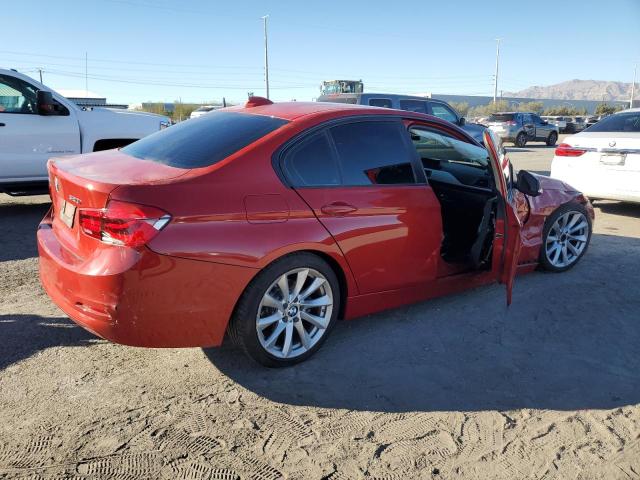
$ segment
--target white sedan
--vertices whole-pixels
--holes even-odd
[[[559,179],[563,181],[592,198],[617,200],[640,203],[640,107],[619,112],[603,119],[586,130],[568,137],[556,149],[551,168],[551,177]]]

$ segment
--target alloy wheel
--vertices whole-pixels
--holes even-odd
[[[549,230],[545,242],[545,253],[549,262],[555,267],[562,268],[569,266],[576,262],[585,249],[587,245],[589,234],[589,224],[584,214],[577,211],[569,211],[558,218]]]
[[[316,270],[309,268],[296,268],[285,273],[272,283],[264,294],[259,305],[256,320],[256,330],[261,347],[274,357],[290,359],[302,355],[311,349],[325,334],[329,325],[333,309],[333,294],[330,283],[325,276]]]

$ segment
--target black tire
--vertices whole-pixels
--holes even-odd
[[[556,143],[558,138],[558,134],[554,131],[552,131],[549,135],[546,141],[546,144],[549,146],[554,146]]]
[[[555,273],[563,272],[568,270],[576,265],[588,250],[592,233],[592,221],[587,210],[583,205],[576,202],[572,202],[563,205],[558,208],[551,214],[547,218],[544,225],[542,239],[542,243],[539,258],[540,267],[544,270]],[[578,212],[582,214],[586,220],[588,225],[588,232],[586,241],[586,245],[578,256],[570,264],[561,267],[554,265],[549,258],[546,250],[547,240],[552,227],[560,217],[571,212]]]
[[[525,133],[524,132],[520,132],[516,137],[515,142],[514,142],[516,147],[521,148],[522,148],[526,145],[527,141],[527,137]]]
[[[293,365],[305,360],[314,354],[323,344],[336,322],[340,310],[341,298],[340,284],[333,269],[320,257],[311,253],[304,252],[288,255],[274,262],[262,270],[249,284],[242,295],[237,305],[230,323],[228,331],[230,339],[244,351],[250,358],[267,367],[284,367]],[[323,334],[312,347],[304,353],[292,358],[280,358],[271,354],[262,346],[258,337],[256,322],[259,307],[263,297],[273,283],[286,273],[299,268],[309,268],[321,273],[328,282],[333,294],[333,306],[329,323]]]

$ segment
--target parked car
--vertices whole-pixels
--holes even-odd
[[[47,87],[31,78],[14,70],[0,69],[0,156],[0,191],[13,195],[35,193],[44,193],[48,190],[46,164],[50,157],[111,149],[121,147],[171,124],[168,117],[142,112],[103,108],[83,109]]]
[[[542,116],[541,119],[547,122],[551,125],[557,126],[559,132],[563,132],[566,130],[568,122],[568,117],[560,116]]]
[[[567,137],[556,149],[551,168],[551,176],[564,181],[580,189],[592,198],[617,200],[640,203],[640,107],[622,111],[606,117],[583,132]]]
[[[504,141],[513,142],[516,147],[524,147],[528,141],[542,141],[551,146],[555,145],[557,141],[559,132],[558,127],[550,124],[534,113],[530,112],[502,112],[491,115],[488,121],[488,127],[493,131]]]
[[[585,121],[585,128],[588,128],[594,125],[599,121],[601,117],[599,116],[588,116]]]
[[[575,117],[567,117],[567,125],[565,129],[565,133],[576,133],[584,130],[585,126],[585,122],[584,117],[577,116]]]
[[[320,346],[339,317],[348,319],[497,281],[505,284],[509,304],[515,275],[540,266],[555,273],[570,268],[586,253],[594,211],[583,194],[559,181],[520,170],[517,179],[498,137],[486,129],[484,147],[452,123],[420,113],[346,104],[293,102],[276,104],[253,96],[245,106],[220,110],[177,125],[118,150],[49,160],[53,205],[38,229],[40,278],[50,298],[78,324],[111,342],[148,347],[220,346],[226,332],[255,360],[267,366],[290,365],[310,357]]]
[[[483,133],[486,128],[484,125],[468,123],[465,118],[461,116],[445,101],[423,97],[393,94],[377,93],[359,93],[355,94],[334,94],[322,95],[316,100],[322,102],[345,103],[352,104],[365,105],[397,109],[432,115],[455,124],[465,130],[478,142],[482,143],[482,139]]]
[[[190,115],[190,119],[196,118],[203,115],[207,113],[215,110],[222,107],[219,107],[211,105],[203,105],[194,110]]]

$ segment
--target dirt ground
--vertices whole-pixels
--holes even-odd
[[[610,202],[598,202],[594,238],[580,265],[565,274],[534,273],[517,279],[512,307],[506,308],[503,287],[492,286],[339,324],[316,357],[291,369],[270,370],[259,367],[229,347],[207,350],[139,349],[106,343],[74,325],[51,303],[38,283],[35,227],[48,208],[46,197],[12,199],[0,194],[0,478],[59,479],[324,479],[530,479],[640,479],[640,207]],[[548,172],[553,149],[529,144],[510,153],[517,167]]]

